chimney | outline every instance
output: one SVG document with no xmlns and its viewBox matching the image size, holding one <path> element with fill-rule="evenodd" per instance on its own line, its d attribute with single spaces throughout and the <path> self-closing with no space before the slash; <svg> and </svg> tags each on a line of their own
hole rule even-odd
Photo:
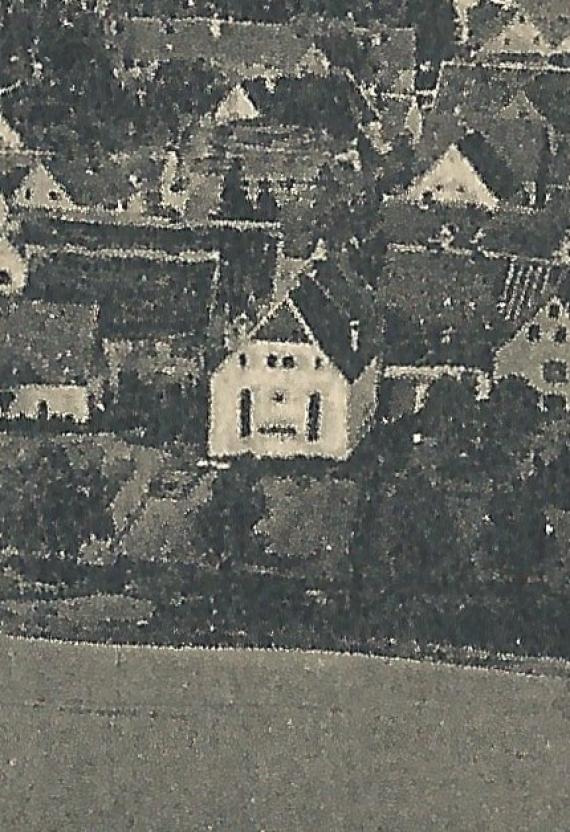
<svg viewBox="0 0 570 832">
<path fill-rule="evenodd" d="M 350 327 L 350 336 L 351 348 L 354 353 L 358 352 L 360 344 L 359 341 L 359 320 L 351 320 L 349 325 Z"/>
</svg>

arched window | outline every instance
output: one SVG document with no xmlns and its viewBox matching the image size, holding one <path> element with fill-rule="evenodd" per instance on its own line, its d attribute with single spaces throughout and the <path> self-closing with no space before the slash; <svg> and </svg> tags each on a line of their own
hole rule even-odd
<svg viewBox="0 0 570 832">
<path fill-rule="evenodd" d="M 252 419 L 252 397 L 251 390 L 246 388 L 240 391 L 239 400 L 239 434 L 242 439 L 250 437 L 252 432 L 252 427 L 251 423 Z"/>
<path fill-rule="evenodd" d="M 321 397 L 320 393 L 316 392 L 310 395 L 307 411 L 307 421 L 306 434 L 308 442 L 313 442 L 318 441 L 320 433 L 321 409 Z"/>
</svg>

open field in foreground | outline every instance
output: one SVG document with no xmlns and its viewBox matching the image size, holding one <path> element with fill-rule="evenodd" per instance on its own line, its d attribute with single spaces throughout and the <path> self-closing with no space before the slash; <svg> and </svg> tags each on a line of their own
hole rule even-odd
<svg viewBox="0 0 570 832">
<path fill-rule="evenodd" d="M 123 832 L 161 832 L 223 830 L 230 832 L 344 832 L 418 832 L 422 830 L 565 832 L 570 824 L 570 689 L 568 680 L 356 656 L 307 653 L 185 650 L 72 645 L 0 637 L 0 827 L 7 832 Z"/>
</svg>

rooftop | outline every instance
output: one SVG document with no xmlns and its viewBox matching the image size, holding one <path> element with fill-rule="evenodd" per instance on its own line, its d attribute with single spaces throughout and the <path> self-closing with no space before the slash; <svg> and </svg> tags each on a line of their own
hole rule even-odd
<svg viewBox="0 0 570 832">
<path fill-rule="evenodd" d="M 95 360 L 96 335 L 98 307 L 94 305 L 56 304 L 39 301 L 19 300 L 0 302 L 0 354 L 4 377 L 11 372 L 16 383 L 70 384 L 87 382 Z"/>
</svg>

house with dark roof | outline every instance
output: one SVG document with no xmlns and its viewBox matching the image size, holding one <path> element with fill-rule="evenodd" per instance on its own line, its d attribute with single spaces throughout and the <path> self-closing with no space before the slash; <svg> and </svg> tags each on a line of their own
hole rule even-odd
<svg viewBox="0 0 570 832">
<path fill-rule="evenodd" d="M 433 366 L 458 364 L 490 371 L 495 347 L 502 343 L 512 330 L 498 310 L 498 303 L 508 262 L 506 258 L 487 256 L 473 248 L 461 248 L 442 239 L 439 245 L 393 245 L 389 246 L 377 294 L 386 319 L 384 356 L 387 364 Z"/>
<path fill-rule="evenodd" d="M 46 303 L 41 301 L 11 300 L 0 303 L 0 404 L 3 416 L 9 418 L 48 418 L 53 416 L 83 422 L 88 421 L 90 410 L 90 395 L 97 395 L 103 364 L 102 355 L 98 349 L 97 332 L 98 306 Z"/>
<path fill-rule="evenodd" d="M 497 208 L 543 208 L 561 137 L 570 123 L 565 115 L 566 71 L 520 64 L 495 65 L 470 62 L 456 62 L 443 65 L 432 109 L 425 113 L 422 135 L 415 149 L 419 166 L 425 170 L 441 159 L 451 146 L 462 146 L 463 155 L 473 166 L 485 184 L 497 197 Z"/>
<path fill-rule="evenodd" d="M 402 197 L 415 203 L 478 207 L 490 212 L 523 207 L 534 207 L 537 201 L 537 178 L 542 175 L 541 166 L 544 162 L 545 130 L 541 124 L 529 124 L 513 119 L 508 124 L 506 119 L 498 120 L 498 127 L 485 131 L 469 128 L 455 119 L 432 119 L 428 121 L 416 154 L 417 174 Z M 526 161 L 520 160 L 519 140 L 529 149 Z M 512 150 L 512 145 L 517 145 L 517 152 Z M 425 153 L 425 146 L 429 146 L 429 152 Z"/>
<path fill-rule="evenodd" d="M 215 458 L 249 453 L 259 457 L 318 457 L 347 459 L 367 429 L 375 413 L 381 360 L 382 327 L 372 290 L 349 281 L 327 261 L 304 273 L 252 328 L 246 331 L 212 374 L 210 388 L 209 431 L 209 454 Z"/>
</svg>

